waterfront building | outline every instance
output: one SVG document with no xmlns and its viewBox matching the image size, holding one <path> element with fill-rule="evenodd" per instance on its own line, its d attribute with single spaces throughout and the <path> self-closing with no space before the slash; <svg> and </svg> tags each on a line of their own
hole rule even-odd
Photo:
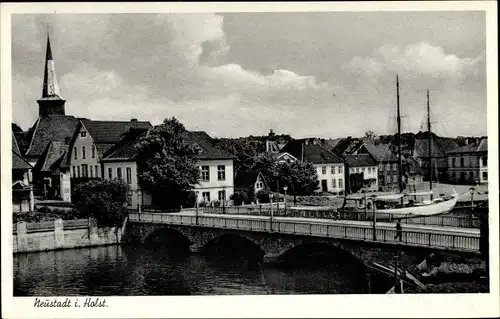
<svg viewBox="0 0 500 319">
<path fill-rule="evenodd" d="M 354 176 L 356 175 L 360 176 L 363 184 L 363 189 L 367 191 L 378 191 L 378 165 L 374 157 L 370 154 L 347 154 L 344 156 L 346 165 L 346 179 L 349 185 L 347 189 L 352 190 L 354 181 Z"/>
<path fill-rule="evenodd" d="M 450 182 L 461 184 L 483 184 L 488 183 L 488 140 L 486 138 L 481 140 L 455 149 L 447 152 L 448 166 L 448 178 Z"/>
<path fill-rule="evenodd" d="M 286 161 L 308 161 L 312 163 L 316 170 L 319 182 L 317 192 L 327 192 L 335 194 L 343 194 L 345 191 L 344 162 L 342 158 L 329 151 L 319 139 L 309 139 L 304 139 L 292 140 L 283 147 L 276 159 L 278 163 Z"/>
<path fill-rule="evenodd" d="M 18 146 L 18 144 L 13 133 L 12 136 L 12 204 L 14 212 L 19 212 L 34 211 L 34 200 L 33 187 L 31 183 L 32 177 L 31 173 L 32 167 L 22 156 Z"/>
<path fill-rule="evenodd" d="M 235 191 L 240 192 L 251 195 L 254 199 L 259 191 L 269 191 L 269 187 L 265 178 L 261 172 L 257 170 L 239 170 L 236 175 L 234 184 Z"/>
</svg>

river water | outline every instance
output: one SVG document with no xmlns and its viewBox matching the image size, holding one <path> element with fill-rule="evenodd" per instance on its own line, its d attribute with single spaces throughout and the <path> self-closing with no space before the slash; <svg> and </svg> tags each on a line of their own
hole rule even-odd
<svg viewBox="0 0 500 319">
<path fill-rule="evenodd" d="M 362 293 L 365 288 L 364 273 L 354 266 L 352 260 L 339 258 L 327 263 L 319 263 L 275 265 L 263 264 L 253 259 L 245 257 L 194 254 L 175 255 L 171 252 L 142 245 L 136 246 L 108 246 L 14 255 L 14 296 L 74 296 L 89 295 L 93 296 L 126 295 L 142 296 L 157 295 L 224 295 L 247 294 L 333 294 Z"/>
</svg>

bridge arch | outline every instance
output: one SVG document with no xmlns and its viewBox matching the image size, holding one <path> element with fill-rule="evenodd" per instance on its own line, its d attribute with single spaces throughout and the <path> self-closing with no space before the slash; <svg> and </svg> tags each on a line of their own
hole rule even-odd
<svg viewBox="0 0 500 319">
<path fill-rule="evenodd" d="M 265 255 L 265 251 L 257 241 L 244 234 L 232 233 L 222 233 L 204 242 L 200 250 L 202 252 L 206 254 L 217 254 L 239 256 L 257 257 L 261 258 Z"/>
<path fill-rule="evenodd" d="M 299 262 L 305 264 L 310 263 L 316 265 L 320 264 L 345 263 L 355 266 L 364 267 L 363 260 L 350 250 L 340 244 L 331 241 L 311 240 L 307 240 L 303 241 L 300 241 L 284 249 L 278 257 L 276 261 L 283 261 L 288 263 Z"/>
<path fill-rule="evenodd" d="M 157 249 L 163 249 L 171 251 L 188 252 L 190 247 L 193 243 L 193 239 L 189 233 L 182 231 L 182 229 L 170 227 L 158 227 L 150 232 L 143 240 L 143 244 L 150 247 Z"/>
</svg>

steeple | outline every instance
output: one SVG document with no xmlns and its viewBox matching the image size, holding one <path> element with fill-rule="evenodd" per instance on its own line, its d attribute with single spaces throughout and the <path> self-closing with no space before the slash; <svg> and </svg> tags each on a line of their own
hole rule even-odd
<svg viewBox="0 0 500 319">
<path fill-rule="evenodd" d="M 50 115 L 65 115 L 65 100 L 60 96 L 55 69 L 55 67 L 51 49 L 49 36 L 47 34 L 47 44 L 45 64 L 44 77 L 42 93 L 42 97 L 37 101 L 39 105 L 39 116 L 44 117 Z"/>
</svg>

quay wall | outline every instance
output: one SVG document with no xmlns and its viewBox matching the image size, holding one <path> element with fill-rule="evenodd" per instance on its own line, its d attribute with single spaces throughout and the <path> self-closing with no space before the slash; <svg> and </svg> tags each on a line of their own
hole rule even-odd
<svg viewBox="0 0 500 319">
<path fill-rule="evenodd" d="M 68 220 L 63 220 L 59 219 L 48 222 L 33 223 L 19 222 L 13 226 L 13 253 L 20 253 L 35 252 L 95 246 L 112 245 L 121 243 L 127 220 L 127 218 L 121 227 L 98 227 L 96 219 Z"/>
</svg>

